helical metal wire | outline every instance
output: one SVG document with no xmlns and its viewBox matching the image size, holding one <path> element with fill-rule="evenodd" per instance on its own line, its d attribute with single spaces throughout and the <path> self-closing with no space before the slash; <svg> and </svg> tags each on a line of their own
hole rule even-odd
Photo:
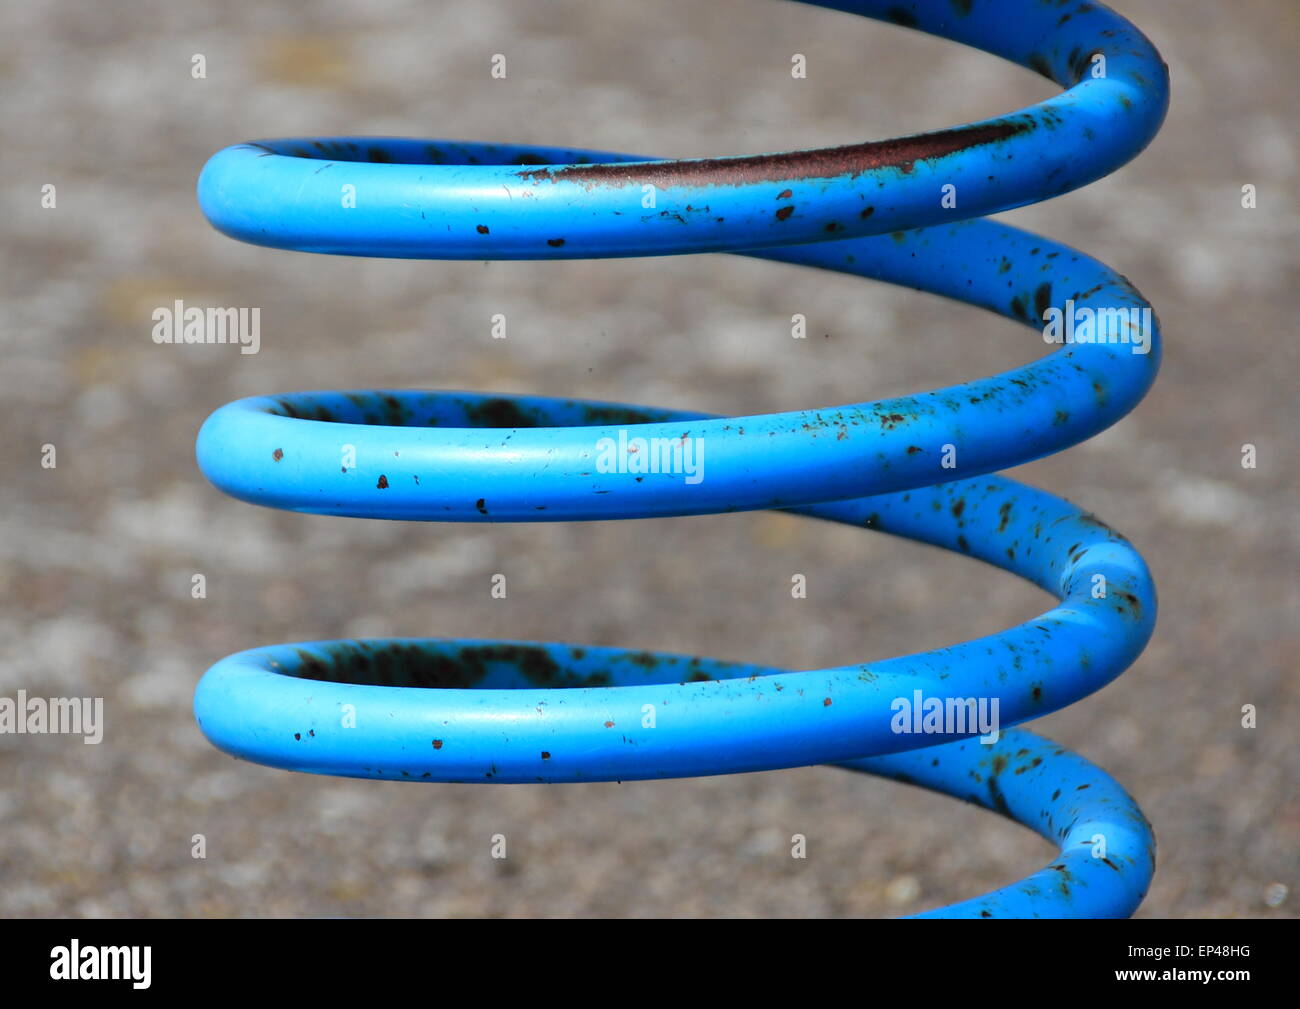
<svg viewBox="0 0 1300 1009">
<path fill-rule="evenodd" d="M 216 229 L 253 244 L 332 254 L 431 259 L 559 259 L 729 251 L 882 280 L 978 305 L 1041 332 L 1054 309 L 1129 320 L 1103 338 L 1076 332 L 1039 361 L 989 378 L 900 398 L 773 415 L 729 417 L 587 401 L 440 391 L 306 392 L 244 399 L 216 409 L 198 434 L 198 465 L 215 486 L 247 502 L 318 514 L 455 522 L 554 521 L 671 516 L 775 508 L 930 543 L 1001 567 L 1058 596 L 1060 604 L 1025 624 L 950 648 L 860 665 L 800 671 L 590 645 L 430 639 L 324 641 L 258 648 L 221 659 L 199 682 L 194 707 L 202 730 L 217 747 L 246 760 L 312 773 L 431 782 L 581 782 L 724 774 L 828 763 L 916 784 L 997 810 L 1060 845 L 1053 863 L 1018 884 L 930 913 L 969 917 L 1129 915 L 1143 898 L 1154 870 L 1154 837 L 1140 810 L 1116 782 L 1081 757 L 1027 731 L 1008 728 L 991 744 L 958 718 L 973 700 L 997 701 L 1000 725 L 1010 726 L 1064 707 L 1108 683 L 1132 663 L 1151 636 L 1157 600 L 1146 566 L 1131 544 L 1096 518 L 1053 496 L 990 473 L 1069 447 L 1113 424 L 1142 398 L 1157 372 L 1161 346 L 1148 304 L 1125 278 L 1077 250 L 977 217 L 1053 197 L 1104 176 L 1136 155 L 1158 131 L 1168 103 L 1167 69 L 1146 37 L 1102 5 L 1077 0 L 848 0 L 822 4 L 962 42 L 1038 71 L 1065 89 L 1050 100 L 995 119 L 926 134 L 819 150 L 698 160 L 654 160 L 606 152 L 499 144 L 358 137 L 269 140 L 222 149 L 202 170 L 197 196 Z M 707 478 L 691 483 L 676 466 L 600 465 L 609 444 L 621 452 L 708 449 Z M 933 731 L 900 721 L 900 697 L 944 716 Z M 945 185 L 960 193 L 959 210 L 940 199 Z"/>
</svg>

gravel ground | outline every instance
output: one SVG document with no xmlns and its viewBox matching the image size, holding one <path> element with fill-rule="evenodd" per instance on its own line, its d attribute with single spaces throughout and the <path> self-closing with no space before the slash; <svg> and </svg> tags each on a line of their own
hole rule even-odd
<svg viewBox="0 0 1300 1009">
<path fill-rule="evenodd" d="M 854 402 L 992 374 L 1042 353 L 1031 334 L 968 308 L 881 285 L 722 256 L 615 262 L 435 263 L 313 257 L 240 245 L 206 226 L 192 193 L 201 164 L 220 147 L 253 137 L 347 133 L 513 140 L 690 156 L 821 146 L 935 128 L 1007 111 L 1052 94 L 1047 81 L 971 50 L 847 16 L 755 0 L 602 4 L 522 2 L 378 0 L 83 3 L 0 0 L 0 126 L 4 163 L 0 338 L 0 694 L 103 696 L 107 733 L 97 748 L 65 736 L 0 736 L 0 913 L 10 916 L 405 915 L 893 916 L 1011 883 L 1050 858 L 1050 846 L 1010 822 L 912 788 L 820 768 L 716 779 L 579 786 L 413 786 L 299 776 L 230 760 L 204 742 L 189 710 L 195 681 L 220 656 L 258 643 L 393 634 L 533 638 L 665 649 L 802 669 L 938 647 L 1008 626 L 1051 605 L 1040 591 L 980 565 L 910 543 L 768 514 L 574 526 L 444 526 L 286 515 L 228 500 L 204 482 L 193 461 L 193 437 L 206 414 L 233 397 L 292 389 L 404 385 L 576 395 L 742 414 Z M 1297 453 L 1297 90 L 1300 7 L 1261 0 L 1115 0 L 1157 43 L 1171 67 L 1175 99 L 1163 133 L 1137 162 L 1087 189 L 1005 218 L 1082 248 L 1131 277 L 1157 307 L 1168 343 L 1161 380 L 1136 412 L 1106 434 L 1017 475 L 1087 506 L 1132 538 L 1151 564 L 1161 591 L 1161 621 L 1146 655 L 1116 684 L 1034 726 L 1107 768 L 1137 797 L 1158 832 L 1160 866 L 1141 916 L 1294 916 L 1300 829 Z M 174 301 L 262 308 L 262 351 L 152 344 L 150 312 Z M 791 341 L 788 318 L 805 312 L 816 339 Z M 790 572 L 808 575 L 808 599 L 790 600 Z M 509 600 L 489 598 L 492 573 L 508 574 Z M 794 832 L 810 839 L 806 861 L 787 857 Z M 508 316 L 509 339 L 492 341 L 487 319 Z M 507 80 L 487 74 L 495 52 L 508 54 Z M 789 76 L 793 52 L 809 57 L 807 80 Z M 509 859 L 489 857 L 494 833 L 509 837 Z M 1242 185 L 1258 187 L 1258 210 L 1240 208 Z M 57 185 L 57 209 L 38 206 L 43 184 Z M 206 574 L 207 599 L 189 597 L 193 573 Z M 1257 705 L 1258 728 L 1241 728 L 1241 705 Z M 1243 443 L 1257 446 L 1258 468 L 1241 467 Z M 192 835 L 206 835 L 207 859 L 191 858 Z M 57 446 L 57 468 L 39 465 L 45 443 Z M 192 54 L 205 55 L 207 78 L 191 77 Z"/>
</svg>

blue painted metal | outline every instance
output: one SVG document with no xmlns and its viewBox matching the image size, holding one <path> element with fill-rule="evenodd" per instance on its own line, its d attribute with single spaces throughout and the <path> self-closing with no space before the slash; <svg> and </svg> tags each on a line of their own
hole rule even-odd
<svg viewBox="0 0 1300 1009">
<path fill-rule="evenodd" d="M 777 508 L 915 539 L 974 556 L 1032 581 L 1061 600 L 1036 620 L 979 640 L 879 663 L 797 672 L 673 655 L 563 644 L 420 639 L 319 642 L 251 649 L 214 664 L 196 690 L 195 713 L 209 739 L 236 756 L 288 769 L 360 777 L 422 781 L 573 782 L 719 774 L 828 763 L 911 782 L 994 808 L 1061 844 L 1060 859 L 1020 884 L 934 913 L 972 917 L 1128 915 L 1143 897 L 1154 869 L 1154 839 L 1140 811 L 1117 784 L 1083 759 L 1021 729 L 983 743 L 969 724 L 931 733 L 899 731 L 899 698 L 997 701 L 999 726 L 1011 726 L 1070 704 L 1114 679 L 1141 653 L 1155 625 L 1155 591 L 1143 560 L 1119 534 L 1063 500 L 988 473 L 1066 448 L 1116 422 L 1146 394 L 1160 362 L 1155 320 L 1115 341 L 1067 343 L 1022 369 L 936 391 L 824 410 L 730 418 L 609 403 L 440 391 L 311 392 L 244 399 L 216 410 L 198 434 L 198 465 L 218 488 L 252 503 L 321 514 L 466 522 L 612 519 Z M 1048 309 L 1150 309 L 1125 278 L 1071 248 L 977 217 L 1054 196 L 1107 174 L 1137 154 L 1157 131 L 1167 107 L 1167 71 L 1151 44 L 1128 23 L 1098 4 L 1068 0 L 863 0 L 821 5 L 892 21 L 978 47 L 1042 72 L 1067 90 L 1042 104 L 979 124 L 891 141 L 756 157 L 664 162 L 604 152 L 389 138 L 321 138 L 240 144 L 215 154 L 199 178 L 199 203 L 217 229 L 249 242 L 305 251 L 394 257 L 536 259 L 729 251 L 899 283 L 980 306 L 1039 330 Z M 606 465 L 608 445 L 690 446 L 665 473 Z M 693 450 L 702 466 L 696 481 L 681 472 Z M 942 206 L 941 186 L 956 186 L 957 209 Z"/>
</svg>

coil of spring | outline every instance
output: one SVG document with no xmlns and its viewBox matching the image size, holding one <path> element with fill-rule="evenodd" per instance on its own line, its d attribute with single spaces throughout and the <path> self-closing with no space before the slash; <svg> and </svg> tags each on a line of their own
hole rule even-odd
<svg viewBox="0 0 1300 1009">
<path fill-rule="evenodd" d="M 675 516 L 774 508 L 930 543 L 998 566 L 1058 596 L 1060 604 L 1025 625 L 947 648 L 858 666 L 800 671 L 590 645 L 437 639 L 323 641 L 258 648 L 224 658 L 203 676 L 194 699 L 199 726 L 216 747 L 247 760 L 309 773 L 431 782 L 585 782 L 726 774 L 828 763 L 917 785 L 997 810 L 1060 846 L 1058 858 L 1020 883 L 928 914 L 963 917 L 1128 916 L 1141 902 L 1154 872 L 1154 837 L 1139 808 L 1114 780 L 1076 754 L 1020 728 L 987 743 L 973 723 L 924 734 L 895 731 L 896 698 L 997 699 L 1000 724 L 1013 725 L 1064 707 L 1109 683 L 1139 656 L 1155 625 L 1155 591 L 1143 559 L 1121 535 L 1066 501 L 991 473 L 1084 441 L 1128 413 L 1151 386 L 1161 354 L 1154 323 L 1143 342 L 1068 341 L 1028 366 L 945 389 L 831 409 L 737 418 L 608 403 L 437 391 L 308 392 L 244 399 L 216 409 L 198 434 L 197 461 L 211 483 L 241 500 L 300 512 L 410 520 L 522 522 Z M 1128 280 L 1078 251 L 980 217 L 1064 193 L 1102 177 L 1134 157 L 1158 131 L 1168 103 L 1168 71 L 1148 39 L 1104 6 L 1073 0 L 842 0 L 818 5 L 889 21 L 976 47 L 1037 71 L 1065 89 L 1050 100 L 998 118 L 922 135 L 820 150 L 698 160 L 661 160 L 597 151 L 367 137 L 270 140 L 225 148 L 205 165 L 197 189 L 203 212 L 220 232 L 257 245 L 341 255 L 444 259 L 559 259 L 729 251 L 906 285 L 993 311 L 1039 331 L 1052 308 L 1150 310 Z M 708 443 L 709 477 L 692 485 L 677 474 L 596 466 L 598 445 L 630 437 Z M 942 206 L 941 186 L 961 191 L 960 211 Z M 355 185 L 356 206 L 341 207 L 340 181 Z M 654 186 L 656 212 L 642 213 L 644 187 Z"/>
</svg>

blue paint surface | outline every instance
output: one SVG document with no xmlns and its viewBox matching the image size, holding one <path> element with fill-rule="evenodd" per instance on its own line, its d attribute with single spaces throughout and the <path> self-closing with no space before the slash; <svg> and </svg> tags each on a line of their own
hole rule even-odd
<svg viewBox="0 0 1300 1009">
<path fill-rule="evenodd" d="M 195 713 L 209 739 L 235 756 L 292 770 L 393 780 L 492 782 L 572 782 L 708 775 L 831 763 L 940 790 L 1008 815 L 1062 846 L 1058 860 L 1020 884 L 934 913 L 967 917 L 1128 915 L 1143 897 L 1154 869 L 1154 838 L 1140 811 L 1115 782 L 1083 759 L 1013 726 L 1075 702 L 1119 676 L 1142 651 L 1155 625 L 1156 595 L 1143 559 L 1119 534 L 1069 503 L 991 473 L 1074 445 L 1116 422 L 1143 398 L 1160 364 L 1159 332 L 1146 302 L 1127 280 L 1079 251 L 978 217 L 1052 197 L 1106 175 L 1136 155 L 1159 129 L 1168 101 L 1167 71 L 1148 40 L 1099 4 L 1049 0 L 865 2 L 823 5 L 905 25 L 978 47 L 1044 73 L 1066 89 L 1048 102 L 982 123 L 898 140 L 778 155 L 668 162 L 600 152 L 461 142 L 354 137 L 264 141 L 219 151 L 201 173 L 198 200 L 213 226 L 235 238 L 280 248 L 348 255 L 461 259 L 549 259 L 729 251 L 897 283 L 977 305 L 1039 331 L 1050 308 L 1142 321 L 1119 342 L 1065 343 L 1023 368 L 936 391 L 821 410 L 728 418 L 620 404 L 425 390 L 305 392 L 244 399 L 216 410 L 198 434 L 198 465 L 219 489 L 249 502 L 310 513 L 457 522 L 625 519 L 775 508 L 919 540 L 975 557 L 1035 582 L 1061 601 L 1037 619 L 972 643 L 858 666 L 795 672 L 688 657 L 566 644 L 413 639 L 285 644 L 235 654 L 212 666 L 196 690 Z M 1000 738 L 985 744 L 975 731 L 899 732 L 900 698 L 996 701 Z M 957 208 L 942 205 L 942 186 L 956 186 Z"/>
</svg>

